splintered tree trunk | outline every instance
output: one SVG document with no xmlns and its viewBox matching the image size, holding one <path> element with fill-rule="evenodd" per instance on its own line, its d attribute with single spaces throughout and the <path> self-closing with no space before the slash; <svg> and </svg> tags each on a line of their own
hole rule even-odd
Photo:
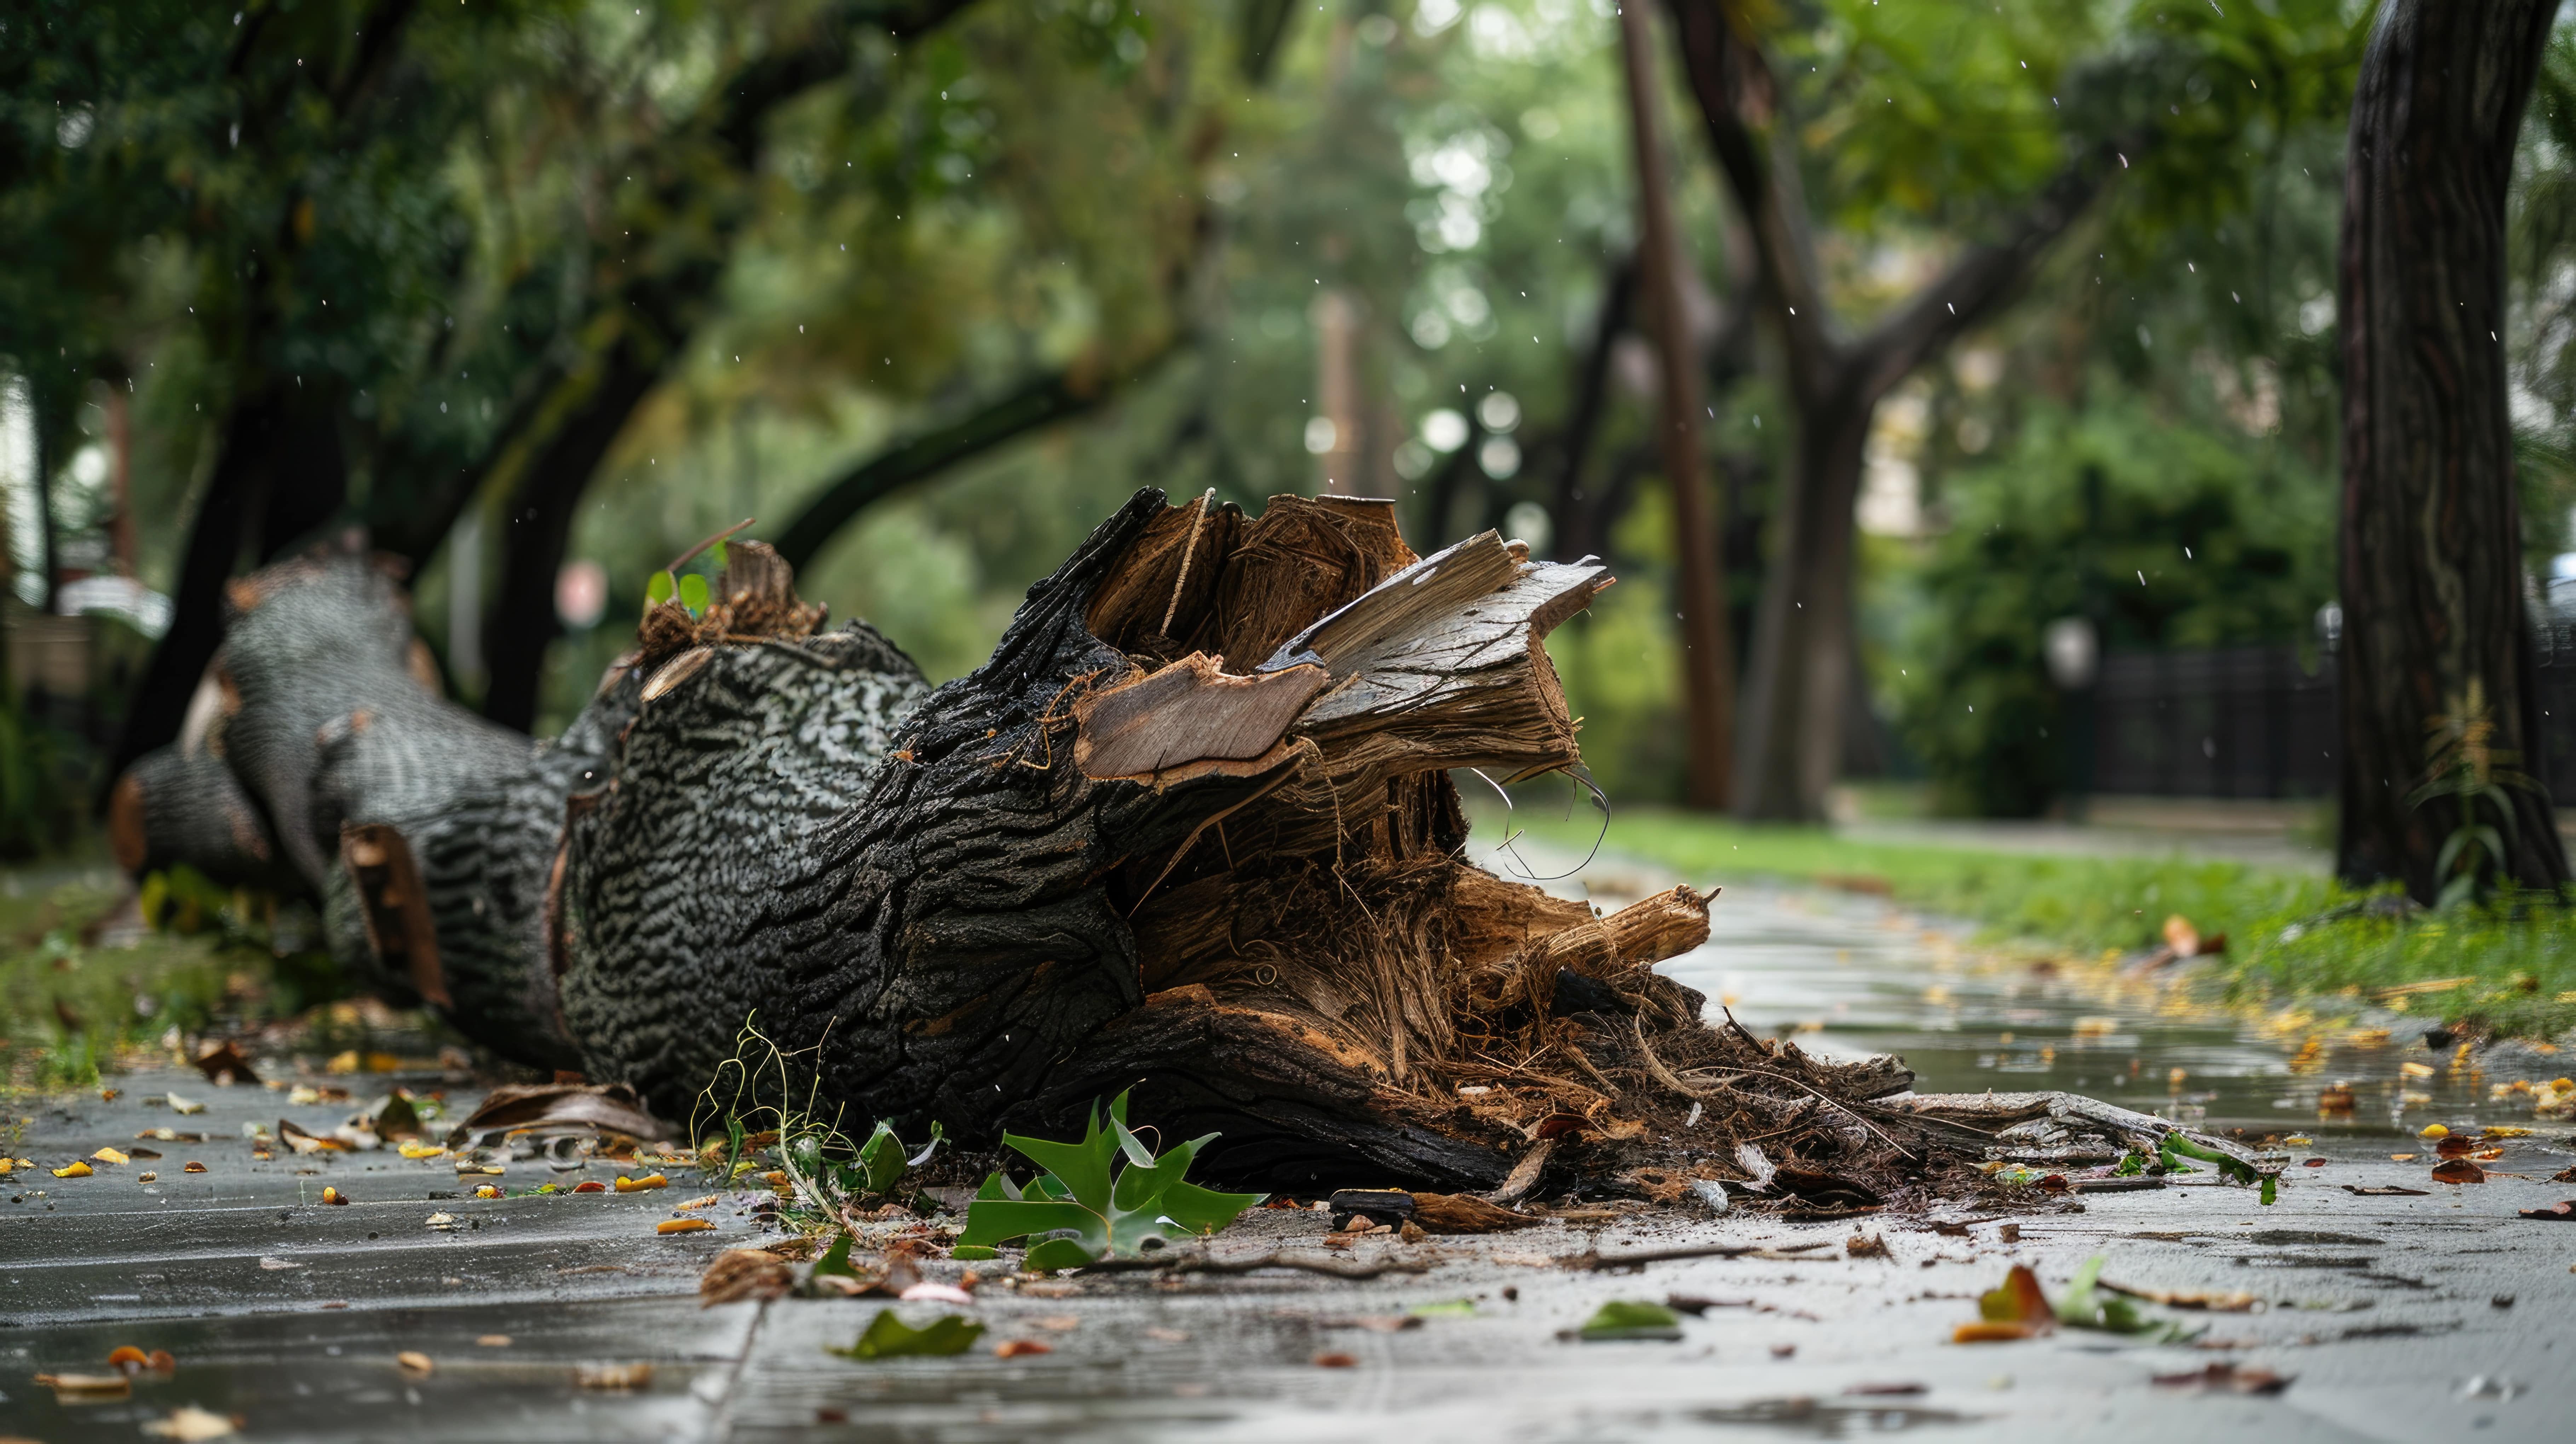
<svg viewBox="0 0 2576 1444">
<path fill-rule="evenodd" d="M 736 544 L 705 616 L 665 603 L 565 737 L 535 745 L 452 706 L 414 676 L 401 597 L 365 558 L 331 555 L 276 566 L 240 583 L 202 726 L 119 784 L 119 853 L 132 865 L 311 869 L 336 953 L 390 996 L 423 1001 L 499 1054 L 631 1086 L 668 1120 L 707 1123 L 699 1103 L 757 1027 L 760 1073 L 858 1121 L 939 1122 L 968 1143 L 1069 1127 L 1098 1099 L 1132 1089 L 1134 1114 L 1178 1137 L 1219 1130 L 1213 1174 L 1273 1186 L 1418 1184 L 1524 1195 L 1552 1171 L 1670 1200 L 1694 1177 L 1746 1180 L 1733 1145 L 1757 1141 L 1782 1167 L 1770 1197 L 1869 1198 L 1984 1152 L 1983 1103 L 1898 1099 L 1911 1077 L 1894 1059 L 1838 1066 L 1700 1017 L 1703 1000 L 1653 970 L 1707 938 L 1707 896 L 1681 886 L 1608 916 L 1468 866 L 1452 768 L 1518 778 L 1575 764 L 1575 733 L 1541 640 L 1610 581 L 1599 562 L 1541 563 L 1489 532 L 1422 559 L 1403 543 L 1387 501 L 1275 498 L 1263 515 L 1141 492 L 1027 598 L 983 668 L 934 690 L 897 648 L 860 622 L 827 633 L 768 547 Z"/>
<path fill-rule="evenodd" d="M 2446 838 L 2469 822 L 2494 828 L 2503 848 L 2495 872 L 2527 887 L 2554 890 L 2570 876 L 2545 788 L 2525 776 L 2541 762 L 2503 344 L 2506 252 L 2505 207 L 2517 131 L 2557 4 L 2529 0 L 2458 6 L 2393 0 L 2382 9 L 2366 54 L 2353 109 L 2340 282 L 2346 401 L 2342 546 L 2342 773 L 2338 872 L 2355 885 L 2399 878 L 2419 901 L 2433 902 L 2445 884 L 2436 869 Z M 2501 784 L 2481 799 L 2449 795 L 2427 744 L 2475 736 L 2475 767 Z"/>
</svg>

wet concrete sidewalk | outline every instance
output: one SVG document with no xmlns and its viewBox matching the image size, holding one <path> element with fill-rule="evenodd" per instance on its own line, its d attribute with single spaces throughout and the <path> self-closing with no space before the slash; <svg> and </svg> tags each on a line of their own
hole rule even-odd
<svg viewBox="0 0 2576 1444">
<path fill-rule="evenodd" d="M 1489 1240 L 1358 1246 L 1431 1266 L 1358 1284 L 1289 1274 L 1161 1281 L 1138 1275 L 977 1287 L 984 1345 L 964 1358 L 856 1363 L 837 1356 L 883 1304 L 839 1299 L 697 1307 L 695 1278 L 715 1252 L 767 1238 L 734 1198 L 698 1211 L 715 1229 L 662 1237 L 653 1227 L 708 1191 L 675 1169 L 663 1191 L 473 1199 L 477 1182 L 517 1190 L 635 1171 L 519 1162 L 495 1179 L 382 1153 L 251 1158 L 244 1122 L 327 1130 L 355 1107 L 172 1072 L 123 1076 L 114 1102 L 83 1094 L 38 1109 L 18 1152 L 50 1169 L 164 1126 L 205 1141 L 144 1141 L 160 1153 L 69 1180 L 21 1170 L 0 1185 L 0 1436 L 51 1441 L 129 1436 L 185 1404 L 241 1419 L 244 1439 L 1303 1440 L 1366 1436 L 1517 1441 L 2022 1434 L 2290 1439 L 2561 1438 L 2576 1412 L 2576 1225 L 2519 1220 L 2516 1210 L 2571 1196 L 2569 1126 L 2519 1117 L 2465 1070 L 2408 1078 L 2406 1039 L 2340 1039 L 2304 1053 L 2240 1021 L 2185 1009 L 2159 988 L 2107 992 L 2088 978 L 1980 958 L 1943 931 L 1862 900 L 1731 890 L 1709 948 L 1667 967 L 1764 1030 L 1806 1026 L 1804 1045 L 1904 1051 L 1934 1088 L 2082 1087 L 2126 1104 L 2305 1139 L 2277 1206 L 2197 1178 L 2160 1191 L 2087 1197 L 2079 1214 L 2047 1204 L 1796 1226 L 1744 1216 L 1563 1221 Z M 2074 1330 L 2019 1344 L 1960 1346 L 1949 1339 L 2012 1262 L 2029 1262 L 2053 1290 L 2095 1253 L 2112 1281 L 2144 1289 L 2252 1291 L 2265 1310 L 2207 1315 L 2145 1308 L 2206 1330 L 2197 1345 L 2155 1345 Z M 2432 1184 L 2412 1131 L 2434 1120 L 2532 1125 L 2480 1186 Z M 1559 1339 L 1606 1299 L 1715 1299 L 1675 1343 L 1580 1344 Z M 178 1368 L 106 1403 L 61 1404 L 35 1374 L 98 1371 L 118 1345 L 170 1350 Z M 1590 1251 L 1823 1240 L 1810 1257 L 1663 1262 L 1629 1273 L 1578 1272 L 1550 1262 Z M 2293 1377 L 2276 1397 L 2197 1393 L 2151 1382 L 2220 1360 Z M 1321 1240 L 1322 1215 L 1265 1209 L 1219 1240 L 1221 1255 Z M 444 1091 L 453 1118 L 475 1095 L 434 1075 L 311 1080 Z M 651 1364 L 636 1388 L 585 1388 L 585 1366 Z M 2351 1116 L 2319 1117 L 2317 1091 L 2348 1078 L 2363 1101 Z M 1607 898 L 1661 881 L 1602 868 L 1593 884 Z M 1884 1237 L 1888 1258 L 1843 1256 L 1855 1230 Z M 208 1106 L 184 1118 L 151 1101 L 173 1089 Z M 1474 1307 L 1395 1327 L 1419 1306 L 1464 1300 Z M 1003 1360 L 992 1344 L 1037 1339 L 1052 1352 Z M 2421 1195 L 2357 1197 L 2346 1186 L 2425 1189 Z M 954 1282 L 972 1266 L 939 1262 L 929 1276 Z"/>
</svg>

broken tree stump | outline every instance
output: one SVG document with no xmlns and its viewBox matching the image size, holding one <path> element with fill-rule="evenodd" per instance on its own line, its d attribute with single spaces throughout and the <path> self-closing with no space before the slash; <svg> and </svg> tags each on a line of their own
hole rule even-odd
<svg viewBox="0 0 2576 1444">
<path fill-rule="evenodd" d="M 1736 1179 L 1735 1142 L 1762 1139 L 1784 1177 L 1869 1177 L 1861 1197 L 1981 1156 L 1992 1131 L 1958 1109 L 1900 1107 L 1911 1076 L 1893 1059 L 1837 1066 L 1701 1016 L 1704 1000 L 1653 969 L 1706 940 L 1708 895 L 1678 887 L 1608 916 L 1469 865 L 1453 768 L 1509 781 L 1577 767 L 1576 733 L 1542 641 L 1611 581 L 1600 562 L 1545 563 L 1490 532 L 1420 558 L 1383 500 L 1274 498 L 1260 515 L 1146 490 L 1108 518 L 1028 597 L 982 668 L 934 690 L 898 648 L 861 622 L 828 631 L 767 547 L 735 544 L 704 616 L 664 602 L 565 737 L 539 745 L 483 725 L 411 676 L 399 595 L 359 557 L 327 557 L 277 566 L 244 581 L 222 662 L 222 765 L 329 908 L 334 949 L 392 995 L 425 999 L 471 1038 L 507 1056 L 630 1086 L 661 1117 L 686 1120 L 752 1024 L 780 1055 L 769 1075 L 854 1119 L 942 1125 L 968 1143 L 1061 1129 L 1111 1093 L 1173 1136 L 1223 1133 L 1204 1158 L 1213 1175 L 1301 1190 L 1350 1183 L 1522 1198 L 1547 1177 Z M 205 848 L 203 823 L 163 829 L 156 780 L 182 763 L 148 759 L 132 776 L 133 859 Z"/>
</svg>

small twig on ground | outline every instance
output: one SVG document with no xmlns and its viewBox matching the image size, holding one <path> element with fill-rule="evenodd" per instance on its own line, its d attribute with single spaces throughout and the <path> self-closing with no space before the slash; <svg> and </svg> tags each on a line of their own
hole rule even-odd
<svg viewBox="0 0 2576 1444">
<path fill-rule="evenodd" d="M 1637 1251 L 1606 1255 L 1596 1251 L 1562 1257 L 1556 1261 L 1560 1267 L 1591 1271 L 1604 1271 L 1637 1267 L 1652 1263 L 1706 1258 L 1767 1257 L 1787 1257 L 1831 1246 L 1831 1239 L 1785 1244 L 1715 1245 Z"/>
<path fill-rule="evenodd" d="M 680 555 L 665 569 L 674 573 L 720 542 L 727 541 L 733 536 L 755 524 L 756 518 L 745 519 L 706 538 Z"/>
<path fill-rule="evenodd" d="M 1385 1258 L 1369 1264 L 1317 1255 L 1274 1252 L 1240 1259 L 1218 1259 L 1199 1253 L 1180 1257 L 1106 1258 L 1083 1267 L 1082 1274 L 1163 1270 L 1178 1274 L 1193 1273 L 1237 1276 L 1271 1268 L 1289 1269 L 1355 1281 L 1372 1279 L 1393 1273 L 1419 1274 L 1429 1271 L 1439 1260 L 1419 1257 Z"/>
</svg>

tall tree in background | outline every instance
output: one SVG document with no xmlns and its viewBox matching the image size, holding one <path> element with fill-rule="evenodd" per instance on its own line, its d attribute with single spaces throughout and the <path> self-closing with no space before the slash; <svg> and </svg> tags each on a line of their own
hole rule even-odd
<svg viewBox="0 0 2576 1444">
<path fill-rule="evenodd" d="M 1731 635 L 1722 608 L 1722 560 L 1709 511 L 1700 444 L 1698 374 L 1700 364 L 1685 307 L 1683 280 L 1684 250 L 1674 222 L 1668 160 L 1658 118 L 1662 104 L 1652 17 L 1643 6 L 1621 6 L 1619 20 L 1638 187 L 1640 266 L 1649 325 L 1660 364 L 1657 397 L 1657 441 L 1673 511 L 1686 709 L 1687 802 L 1695 808 L 1720 809 L 1729 805 L 1735 729 L 1735 668 Z"/>
<path fill-rule="evenodd" d="M 2473 5 L 2387 0 L 2367 49 L 2352 110 L 2339 288 L 2345 379 L 2341 672 L 2342 772 L 2338 873 L 2356 885 L 2395 878 L 2428 904 L 2499 878 L 2552 890 L 2570 878 L 2547 792 L 2522 770 L 2538 761 L 2538 702 L 2527 617 L 2505 349 L 2506 205 L 2517 135 L 2557 0 L 2501 0 Z"/>
<path fill-rule="evenodd" d="M 2116 141 L 2085 145 L 1992 240 L 1965 248 L 1929 283 L 1891 307 L 1861 335 L 1845 336 L 1827 301 L 1803 185 L 1782 117 L 1785 96 L 1741 6 L 1726 0 L 1671 0 L 1687 72 L 1716 158 L 1751 234 L 1768 310 L 1781 344 L 1798 430 L 1757 620 L 1737 748 L 1734 810 L 1757 820 L 1819 820 L 1841 754 L 1848 695 L 1855 674 L 1854 517 L 1866 445 L 1878 404 L 1899 381 L 2004 307 L 2046 251 L 2082 213 L 2118 166 Z"/>
</svg>

